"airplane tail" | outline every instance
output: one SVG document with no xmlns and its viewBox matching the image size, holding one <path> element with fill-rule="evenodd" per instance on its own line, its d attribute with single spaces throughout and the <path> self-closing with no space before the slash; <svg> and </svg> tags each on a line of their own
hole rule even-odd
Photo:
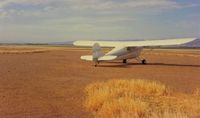
<svg viewBox="0 0 200 118">
<path fill-rule="evenodd" d="M 100 45 L 97 43 L 96 42 L 93 46 L 92 51 L 93 51 L 92 55 L 87 55 L 81 56 L 81 59 L 84 60 L 90 61 L 94 61 L 96 65 L 99 61 L 106 61 L 113 60 L 117 58 L 117 56 L 109 55 L 105 55 L 102 51 Z"/>
<path fill-rule="evenodd" d="M 93 58 L 93 61 L 97 62 L 100 57 L 104 56 L 104 54 L 101 49 L 100 45 L 97 43 L 96 42 L 93 46 L 93 56 L 92 54 Z"/>
</svg>

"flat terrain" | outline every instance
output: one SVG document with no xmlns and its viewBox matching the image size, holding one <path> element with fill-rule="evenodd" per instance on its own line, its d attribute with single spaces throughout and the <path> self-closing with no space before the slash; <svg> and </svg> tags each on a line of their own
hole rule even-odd
<svg viewBox="0 0 200 118">
<path fill-rule="evenodd" d="M 90 113 L 86 113 L 82 105 L 84 100 L 85 95 L 84 90 L 85 86 L 92 82 L 99 81 L 103 81 L 111 79 L 144 79 L 161 81 L 161 82 L 178 91 L 189 93 L 195 89 L 200 87 L 200 50 L 167 50 L 163 49 L 145 50 L 141 56 L 146 58 L 149 64 L 145 65 L 139 64 L 134 60 L 129 60 L 129 65 L 124 65 L 118 62 L 106 63 L 101 63 L 98 67 L 94 67 L 93 63 L 80 60 L 80 55 L 86 55 L 91 53 L 90 49 L 76 48 L 54 48 L 48 47 L 44 48 L 34 47 L 29 48 L 24 46 L 22 50 L 18 46 L 12 49 L 3 47 L 0 47 L 0 117 L 7 118 L 21 118 L 25 117 L 48 118 L 61 117 L 80 118 L 88 118 L 92 117 Z"/>
</svg>

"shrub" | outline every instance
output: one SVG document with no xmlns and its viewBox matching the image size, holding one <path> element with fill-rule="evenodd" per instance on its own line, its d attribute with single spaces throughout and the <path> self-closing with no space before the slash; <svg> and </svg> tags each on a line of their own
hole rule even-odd
<svg viewBox="0 0 200 118">
<path fill-rule="evenodd" d="M 198 117 L 200 114 L 198 111 L 200 111 L 200 96 L 195 94 L 196 95 L 189 95 L 172 91 L 172 90 L 165 86 L 165 85 L 158 82 L 143 80 L 108 80 L 110 81 L 93 83 L 87 86 L 85 90 L 86 92 L 86 99 L 84 105 L 87 110 L 93 113 L 94 116 L 100 118 L 179 118 Z"/>
</svg>

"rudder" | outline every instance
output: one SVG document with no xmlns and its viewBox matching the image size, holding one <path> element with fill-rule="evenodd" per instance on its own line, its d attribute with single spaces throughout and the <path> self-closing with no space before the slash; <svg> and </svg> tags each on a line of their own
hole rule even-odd
<svg viewBox="0 0 200 118">
<path fill-rule="evenodd" d="M 93 46 L 93 61 L 98 62 L 98 58 L 102 57 L 103 55 L 104 57 L 104 54 L 101 49 L 100 45 L 97 43 L 96 42 Z"/>
</svg>

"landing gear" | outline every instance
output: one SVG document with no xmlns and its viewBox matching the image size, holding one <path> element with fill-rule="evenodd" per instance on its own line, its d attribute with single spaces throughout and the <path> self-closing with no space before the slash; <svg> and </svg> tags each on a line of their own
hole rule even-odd
<svg viewBox="0 0 200 118">
<path fill-rule="evenodd" d="M 127 59 L 123 59 L 123 63 L 126 64 L 127 63 Z"/>
<path fill-rule="evenodd" d="M 141 62 L 142 64 L 146 64 L 146 60 L 144 58 Z"/>
<path fill-rule="evenodd" d="M 142 59 L 139 57 L 136 58 L 137 61 L 143 63 L 141 64 L 146 64 L 148 62 L 144 59 Z"/>
</svg>

